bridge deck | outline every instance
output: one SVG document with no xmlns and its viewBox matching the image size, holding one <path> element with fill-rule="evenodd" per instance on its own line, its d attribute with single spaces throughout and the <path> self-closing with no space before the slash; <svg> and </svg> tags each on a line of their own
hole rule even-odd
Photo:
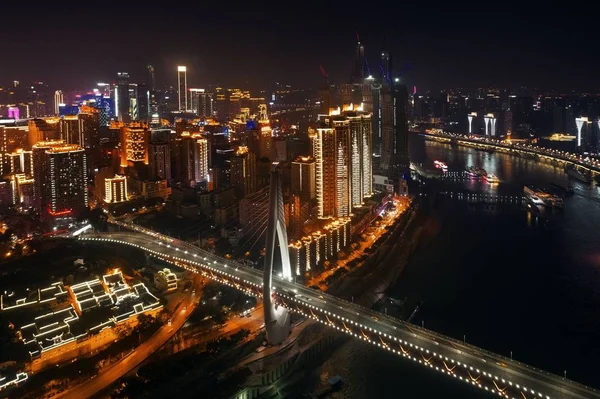
<svg viewBox="0 0 600 399">
<path fill-rule="evenodd" d="M 493 353 L 394 318 L 382 314 L 319 291 L 314 290 L 293 282 L 273 277 L 274 294 L 282 305 L 367 342 L 472 385 L 507 398 L 575 398 L 579 399 L 600 398 L 600 392 L 577 383 Z M 156 256 L 196 272 L 207 271 L 220 275 L 233 285 L 254 287 L 258 292 L 262 286 L 262 273 L 175 239 L 131 225 L 121 224 L 144 234 L 128 233 L 112 233 L 83 236 L 79 239 L 110 242 L 134 246 Z"/>
</svg>

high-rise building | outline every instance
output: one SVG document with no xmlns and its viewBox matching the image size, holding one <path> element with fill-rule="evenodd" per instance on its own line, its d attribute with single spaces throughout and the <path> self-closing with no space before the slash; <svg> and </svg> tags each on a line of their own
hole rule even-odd
<svg viewBox="0 0 600 399">
<path fill-rule="evenodd" d="M 155 75 L 155 70 L 153 65 L 148 65 L 147 70 L 148 68 L 148 98 L 149 116 L 150 120 L 153 125 L 155 121 L 160 121 L 160 118 L 158 110 L 158 103 L 156 94 Z"/>
<path fill-rule="evenodd" d="M 33 146 L 34 176 L 35 186 L 34 184 L 35 201 L 37 209 L 45 220 L 57 226 L 69 223 L 78 216 L 88 207 L 87 172 L 86 155 L 84 149 L 77 145 L 67 144 L 61 141 L 40 142 Z"/>
<path fill-rule="evenodd" d="M 152 180 L 171 180 L 171 160 L 169 142 L 153 142 L 149 144 L 149 178 Z"/>
<path fill-rule="evenodd" d="M 225 88 L 217 87 L 215 91 L 215 110 L 217 119 L 222 122 L 227 121 L 229 114 L 229 93 Z"/>
<path fill-rule="evenodd" d="M 209 166 L 208 167 L 209 157 L 209 146 L 208 142 L 201 134 L 184 132 L 178 139 L 172 141 L 171 146 L 173 157 L 177 158 L 174 163 L 174 176 L 177 181 L 181 182 L 190 187 L 196 187 L 197 184 L 208 180 Z"/>
<path fill-rule="evenodd" d="M 100 143 L 100 136 L 99 132 L 100 122 L 100 113 L 97 108 L 86 106 L 82 106 L 78 115 L 79 120 L 82 122 L 82 129 L 78 143 L 82 147 L 91 153 L 95 153 L 99 149 Z"/>
<path fill-rule="evenodd" d="M 141 163 L 148 164 L 148 152 L 149 136 L 150 134 L 147 128 L 140 125 L 136 126 L 124 126 L 120 128 L 121 140 L 120 139 L 121 151 L 121 167 L 125 167 L 129 166 L 129 163 Z"/>
<path fill-rule="evenodd" d="M 407 117 L 408 97 L 408 93 L 405 85 L 396 77 L 393 84 L 390 88 L 384 86 L 382 93 L 382 152 L 381 167 L 391 180 L 398 181 L 406 174 L 409 168 L 408 145 L 408 121 Z"/>
<path fill-rule="evenodd" d="M 81 138 L 82 133 L 83 135 L 83 120 L 80 120 L 77 115 L 66 115 L 59 120 L 60 128 L 60 139 L 64 140 L 68 144 L 80 144 Z"/>
<path fill-rule="evenodd" d="M 187 77 L 187 70 L 186 66 L 178 66 L 177 68 L 178 76 L 177 74 L 178 80 L 178 104 L 180 112 L 185 112 L 188 110 L 188 106 Z"/>
<path fill-rule="evenodd" d="M 37 118 L 28 121 L 29 132 L 28 137 L 28 145 L 30 147 L 41 141 L 56 140 L 60 139 L 60 118 L 52 117 L 50 118 Z"/>
<path fill-rule="evenodd" d="M 372 196 L 372 177 L 373 173 L 372 164 L 372 127 L 371 114 L 366 112 L 358 111 L 350 111 L 343 114 L 350 122 L 351 158 L 350 168 L 351 172 L 352 192 L 352 207 L 362 206 L 364 198 Z"/>
<path fill-rule="evenodd" d="M 359 107 L 347 106 L 345 111 L 335 110 L 322 120 L 321 128 L 308 130 L 312 143 L 313 155 L 315 162 L 315 174 L 318 217 L 323 218 L 351 216 L 352 208 L 361 206 L 365 198 L 372 194 L 372 176 L 373 172 L 372 153 L 372 128 L 371 113 L 365 112 Z"/>
<path fill-rule="evenodd" d="M 117 72 L 117 82 L 116 86 L 113 91 L 114 99 L 114 104 L 117 118 L 120 121 L 127 123 L 131 121 L 130 107 L 129 80 L 129 74 L 126 72 Z"/>
<path fill-rule="evenodd" d="M 64 99 L 63 92 L 60 90 L 56 90 L 54 96 L 54 115 L 57 116 L 59 115 L 59 110 L 60 106 L 64 104 Z"/>
<path fill-rule="evenodd" d="M 231 158 L 230 177 L 230 181 L 235 191 L 237 198 L 241 199 L 250 194 L 256 191 L 256 159 L 255 154 L 249 152 L 247 147 L 240 146 Z"/>
<path fill-rule="evenodd" d="M 299 157 L 291 163 L 291 193 L 301 196 L 310 201 L 316 198 L 316 164 L 314 158 L 310 157 Z"/>
<path fill-rule="evenodd" d="M 200 104 L 200 102 L 204 100 L 203 98 L 205 93 L 205 90 L 201 88 L 190 88 L 188 89 L 189 93 L 189 110 L 197 114 L 199 114 Z"/>
<path fill-rule="evenodd" d="M 146 123 L 149 122 L 150 112 L 149 105 L 150 107 L 150 92 L 147 83 L 141 83 L 137 85 L 137 120 L 141 121 Z"/>
<path fill-rule="evenodd" d="M 104 184 L 105 191 L 104 194 L 104 201 L 107 203 L 116 203 L 123 202 L 127 201 L 128 197 L 127 190 L 127 177 L 119 175 L 115 175 L 114 177 L 105 179 Z"/>
<path fill-rule="evenodd" d="M 309 136 L 312 142 L 312 151 L 315 162 L 315 182 L 318 211 L 316 215 L 320 218 L 327 218 L 336 216 L 336 169 L 337 171 L 336 131 L 332 128 L 318 128 L 309 130 Z"/>
</svg>

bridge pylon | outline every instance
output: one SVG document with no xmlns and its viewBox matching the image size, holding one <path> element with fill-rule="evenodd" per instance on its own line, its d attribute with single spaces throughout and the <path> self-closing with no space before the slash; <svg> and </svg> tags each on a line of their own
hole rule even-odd
<svg viewBox="0 0 600 399">
<path fill-rule="evenodd" d="M 271 172 L 270 180 L 269 203 L 265 250 L 266 250 L 263 274 L 263 302 L 265 326 L 268 342 L 273 345 L 279 344 L 289 335 L 290 327 L 290 315 L 288 310 L 281 306 L 277 306 L 273 303 L 272 292 L 272 281 L 275 258 L 276 243 L 279 243 L 280 265 L 281 274 L 282 278 L 291 280 L 292 276 L 291 265 L 289 255 L 281 182 L 281 172 L 275 167 Z"/>
</svg>

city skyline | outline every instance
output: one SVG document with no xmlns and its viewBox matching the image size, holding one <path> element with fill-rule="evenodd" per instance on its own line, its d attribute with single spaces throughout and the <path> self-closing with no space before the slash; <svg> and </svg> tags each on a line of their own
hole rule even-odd
<svg viewBox="0 0 600 399">
<path fill-rule="evenodd" d="M 61 11 L 40 7 L 27 13 L 19 12 L 6 19 L 0 29 L 11 36 L 11 61 L 0 66 L 0 75 L 4 84 L 13 80 L 30 81 L 47 81 L 53 86 L 69 89 L 89 87 L 99 81 L 113 81 L 117 71 L 128 71 L 134 81 L 147 81 L 146 65 L 150 63 L 155 66 L 158 86 L 177 84 L 173 70 L 176 65 L 186 65 L 188 69 L 188 87 L 208 85 L 269 87 L 275 81 L 308 88 L 321 84 L 320 64 L 329 74 L 334 84 L 344 83 L 350 78 L 356 32 L 360 35 L 368 60 L 374 65 L 379 52 L 385 48 L 393 54 L 395 70 L 405 75 L 408 85 L 427 88 L 470 86 L 535 87 L 568 90 L 572 88 L 593 91 L 600 86 L 593 67 L 598 57 L 593 51 L 593 29 L 587 24 L 572 25 L 576 14 L 548 9 L 533 14 L 534 9 L 518 11 L 508 3 L 504 10 L 427 8 L 416 5 L 394 6 L 391 12 L 363 19 L 353 7 L 339 9 L 332 5 L 322 5 L 319 13 L 310 13 L 306 10 L 274 11 L 267 13 L 243 6 L 230 13 L 212 4 L 190 19 L 199 23 L 181 24 L 168 8 L 139 9 L 134 6 L 122 6 L 110 25 L 104 25 L 98 40 L 106 44 L 106 51 L 89 46 L 85 38 L 73 39 L 73 32 L 82 32 L 99 17 L 83 4 L 73 11 L 69 25 L 56 24 L 54 17 Z M 36 26 L 36 31 L 22 29 L 26 20 Z M 157 29 L 146 28 L 147 21 L 156 21 Z M 201 10 L 190 6 L 189 15 Z M 306 26 L 323 26 L 316 31 Z M 47 65 L 61 65 L 61 68 L 48 68 Z M 158 29 L 160 25 L 174 29 Z"/>
</svg>

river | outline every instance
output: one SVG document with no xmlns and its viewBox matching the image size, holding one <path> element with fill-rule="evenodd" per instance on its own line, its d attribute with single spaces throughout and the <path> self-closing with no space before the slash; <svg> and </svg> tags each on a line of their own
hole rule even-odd
<svg viewBox="0 0 600 399">
<path fill-rule="evenodd" d="M 600 357 L 598 334 L 600 330 L 600 189 L 573 180 L 574 195 L 566 198 L 563 212 L 533 212 L 524 206 L 512 205 L 497 207 L 493 205 L 472 205 L 456 195 L 452 198 L 438 193 L 428 210 L 429 237 L 417 250 L 395 285 L 389 289 L 388 296 L 407 300 L 407 307 L 422 303 L 412 322 L 507 356 L 555 373 L 585 384 L 600 387 L 597 362 Z M 374 348 L 356 339 L 342 345 L 313 375 L 317 384 L 334 375 L 340 375 L 344 382 L 343 389 L 329 396 L 335 398 L 376 398 L 397 397 L 408 398 L 453 397 L 467 398 L 490 397 L 461 383 Z M 466 166 L 475 165 L 499 176 L 500 183 L 496 185 L 470 181 L 448 182 L 428 192 L 481 193 L 511 198 L 521 196 L 524 184 L 547 185 L 552 182 L 567 186 L 568 176 L 560 168 L 505 154 L 491 153 L 429 141 L 415 134 L 410 137 L 411 161 L 430 167 L 434 159 L 447 162 L 450 172 L 462 172 Z"/>
</svg>

